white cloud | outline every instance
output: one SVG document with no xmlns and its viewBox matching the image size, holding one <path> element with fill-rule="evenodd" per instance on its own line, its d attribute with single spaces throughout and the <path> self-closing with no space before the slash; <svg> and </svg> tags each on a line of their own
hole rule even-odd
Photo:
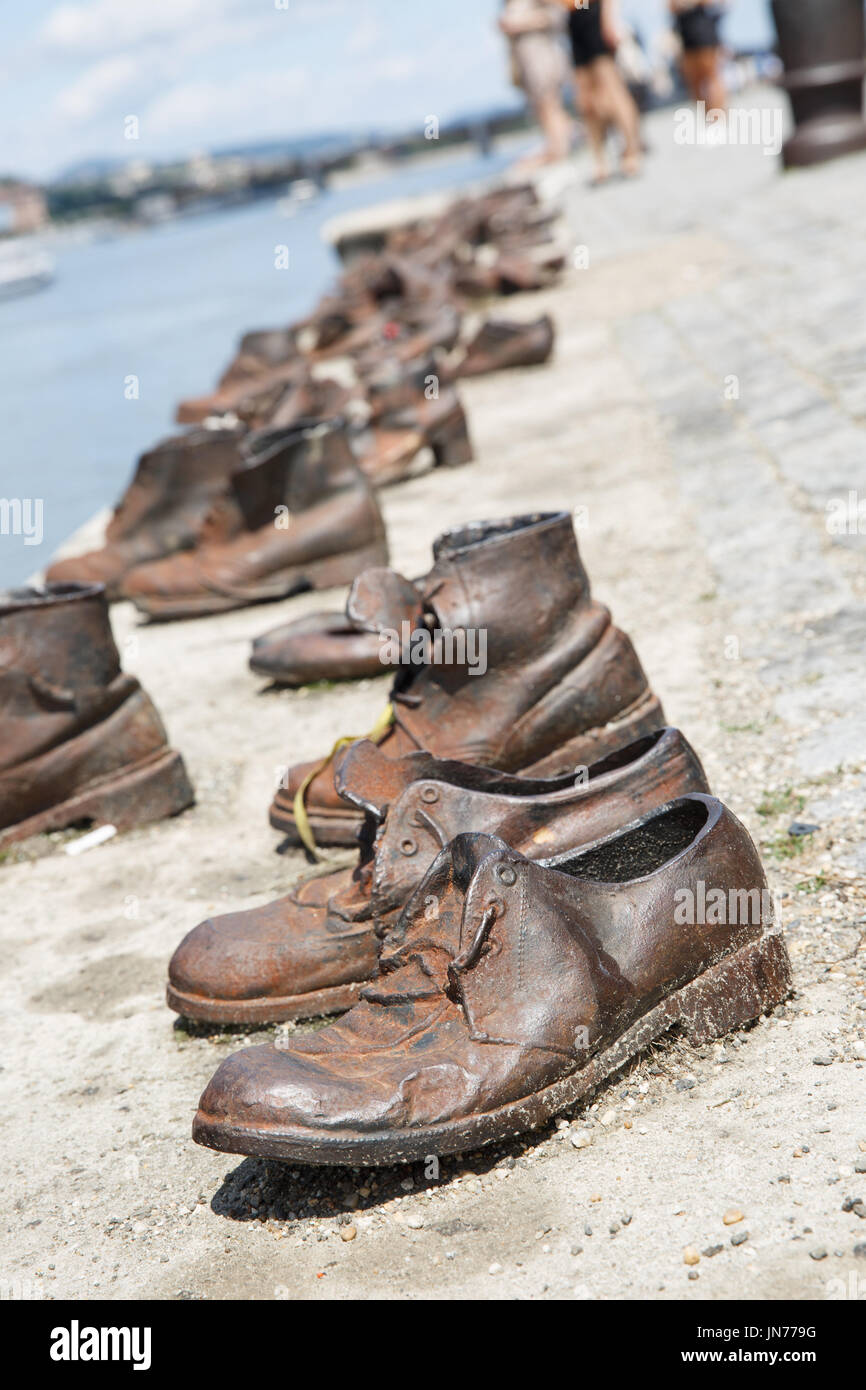
<svg viewBox="0 0 866 1390">
<path fill-rule="evenodd" d="M 371 16 L 367 15 L 361 17 L 357 25 L 348 38 L 345 51 L 350 55 L 357 56 L 371 52 L 379 45 L 383 43 L 384 37 L 384 32 L 380 23 Z"/>
<path fill-rule="evenodd" d="M 92 66 L 78 79 L 58 94 L 55 104 L 56 112 L 62 119 L 75 122 L 90 121 L 109 105 L 123 92 L 129 90 L 137 75 L 137 65 L 133 59 L 125 56 L 118 56 L 106 59 Z"/>
<path fill-rule="evenodd" d="M 255 72 L 243 74 L 228 82 L 197 81 L 181 83 L 159 95 L 142 116 L 142 130 L 150 137 L 168 136 L 181 142 L 191 139 L 201 139 L 208 143 L 225 139 L 227 131 L 237 132 L 237 138 L 243 139 L 260 134 L 293 133 L 296 123 L 298 102 L 309 93 L 309 78 L 302 68 L 292 68 L 263 73 Z"/>
<path fill-rule="evenodd" d="M 52 48 L 70 53 L 85 54 L 105 53 L 155 39 L 163 39 L 186 32 L 195 25 L 209 26 L 237 7 L 237 0 L 90 0 L 90 3 L 62 4 L 49 13 L 40 32 L 41 40 Z"/>
<path fill-rule="evenodd" d="M 410 53 L 392 55 L 383 58 L 371 67 L 370 76 L 374 82 L 400 83 L 408 81 L 423 71 L 423 67 L 418 58 Z"/>
</svg>

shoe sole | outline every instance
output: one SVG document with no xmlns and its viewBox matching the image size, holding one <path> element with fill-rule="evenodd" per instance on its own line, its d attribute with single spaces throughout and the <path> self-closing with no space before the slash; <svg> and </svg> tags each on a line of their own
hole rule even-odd
<svg viewBox="0 0 866 1390">
<path fill-rule="evenodd" d="M 174 750 L 169 749 L 155 757 L 126 769 L 80 791 L 75 795 L 13 826 L 0 830 L 0 848 L 36 835 L 65 828 L 80 821 L 91 821 L 95 826 L 113 824 L 119 830 L 125 830 L 171 817 L 191 806 L 195 798 L 181 755 Z"/>
<path fill-rule="evenodd" d="M 741 1028 L 787 997 L 791 988 L 791 968 L 783 937 L 772 931 L 730 955 L 663 1000 L 629 1028 L 619 1039 L 575 1073 L 536 1093 L 492 1111 L 438 1125 L 401 1130 L 361 1133 L 348 1130 L 318 1131 L 298 1126 L 289 1130 L 227 1122 L 198 1110 L 191 1135 L 197 1143 L 222 1151 L 322 1165 L 386 1165 L 469 1151 L 533 1130 L 575 1103 L 677 1025 L 696 1046 Z"/>
<path fill-rule="evenodd" d="M 579 766 L 590 766 L 631 743 L 664 727 L 665 719 L 660 701 L 650 692 L 615 721 L 579 735 L 548 756 L 520 770 L 518 775 L 529 777 L 552 777 L 562 774 L 564 770 Z M 361 815 L 336 810 L 332 812 L 318 811 L 309 814 L 309 822 L 317 845 L 328 848 L 356 848 L 358 832 L 364 822 Z M 269 821 L 272 827 L 282 833 L 292 846 L 303 847 L 293 812 L 275 799 L 270 806 Z"/>
<path fill-rule="evenodd" d="M 268 582 L 247 589 L 243 595 L 226 595 L 210 593 L 187 598 L 162 598 L 156 595 L 129 595 L 137 609 L 153 621 L 167 621 L 208 616 L 284 599 L 305 591 L 343 587 L 352 583 L 364 569 L 387 564 L 387 554 L 381 543 L 304 564 L 289 567 L 270 577 Z"/>
<path fill-rule="evenodd" d="M 344 1012 L 358 1003 L 360 991 L 366 982 L 360 982 L 332 987 L 298 996 L 263 997 L 241 1000 L 225 1000 L 185 993 L 167 984 L 166 1002 L 173 1011 L 196 1022 L 207 1022 L 219 1024 L 242 1023 L 266 1024 L 321 1017 Z"/>
<path fill-rule="evenodd" d="M 332 815 L 320 813 L 309 815 L 309 823 L 317 845 L 332 848 L 357 848 L 359 831 L 363 823 L 363 817 L 336 812 Z M 272 827 L 284 834 L 293 847 L 302 847 L 303 843 L 297 829 L 297 825 L 293 815 L 272 804 L 269 816 L 269 821 Z"/>
</svg>

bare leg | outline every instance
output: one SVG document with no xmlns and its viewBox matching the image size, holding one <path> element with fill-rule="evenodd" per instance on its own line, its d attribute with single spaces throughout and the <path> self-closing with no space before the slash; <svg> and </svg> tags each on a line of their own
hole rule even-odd
<svg viewBox="0 0 866 1390">
<path fill-rule="evenodd" d="M 721 49 L 716 48 L 706 50 L 705 86 L 708 108 L 727 111 L 728 99 L 723 74 Z"/>
<path fill-rule="evenodd" d="M 622 134 L 624 145 L 622 168 L 625 173 L 632 174 L 639 172 L 642 152 L 640 132 L 640 116 L 636 103 L 612 57 L 600 57 L 591 65 L 596 83 L 597 101 L 602 113 Z"/>
<path fill-rule="evenodd" d="M 722 73 L 721 52 L 720 48 L 708 48 L 683 53 L 681 60 L 682 73 L 691 97 L 696 102 L 704 100 L 708 109 L 727 110 L 727 94 Z"/>
<path fill-rule="evenodd" d="M 550 93 L 538 102 L 538 119 L 546 135 L 550 160 L 555 161 L 565 159 L 570 151 L 572 136 L 572 120 L 565 108 L 560 93 Z"/>
<path fill-rule="evenodd" d="M 695 51 L 682 52 L 680 63 L 682 74 L 691 99 L 696 103 L 705 99 L 703 87 L 703 69 L 700 60 L 700 53 Z"/>
<path fill-rule="evenodd" d="M 592 70 L 593 64 L 575 69 L 576 98 L 579 112 L 584 122 L 595 164 L 595 177 L 597 181 L 605 181 L 609 176 L 605 139 L 605 122 L 599 110 L 596 93 L 595 75 Z"/>
</svg>

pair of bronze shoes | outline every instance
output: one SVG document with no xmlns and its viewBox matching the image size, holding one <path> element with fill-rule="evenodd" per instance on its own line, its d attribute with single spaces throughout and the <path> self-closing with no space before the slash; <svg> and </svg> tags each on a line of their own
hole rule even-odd
<svg viewBox="0 0 866 1390">
<path fill-rule="evenodd" d="M 569 517 L 553 514 L 474 524 L 439 538 L 432 572 L 413 585 L 387 572 L 357 581 L 348 609 L 354 620 L 394 622 L 403 603 L 412 632 L 486 624 L 490 666 L 472 676 L 465 662 L 397 670 L 392 727 L 379 743 L 355 742 L 338 762 L 292 770 L 298 790 L 278 794 L 270 818 L 300 840 L 304 821 L 323 842 L 339 843 L 360 828 L 359 866 L 311 878 L 270 906 L 205 922 L 186 938 L 170 963 L 169 1004 L 183 1015 L 217 1023 L 262 1023 L 349 1011 L 323 1030 L 239 1052 L 222 1064 L 201 1099 L 193 1134 L 198 1141 L 228 1151 L 324 1163 L 382 1163 L 462 1151 L 544 1123 L 673 1026 L 701 1041 L 745 1024 L 786 996 L 791 978 L 783 940 L 771 930 L 772 910 L 760 861 L 746 830 L 710 793 L 701 764 L 681 732 L 668 727 L 629 642 L 591 599 Z"/>
<path fill-rule="evenodd" d="M 364 568 L 387 562 L 385 526 L 374 492 L 355 459 L 346 422 L 339 417 L 328 420 L 300 420 L 284 427 L 248 433 L 239 428 L 200 429 L 166 442 L 141 459 L 135 477 L 109 526 L 103 549 L 54 563 L 46 573 L 50 583 L 101 582 L 111 599 L 129 599 L 149 618 L 164 620 L 212 615 L 256 603 L 284 598 L 304 590 L 349 584 Z"/>
</svg>

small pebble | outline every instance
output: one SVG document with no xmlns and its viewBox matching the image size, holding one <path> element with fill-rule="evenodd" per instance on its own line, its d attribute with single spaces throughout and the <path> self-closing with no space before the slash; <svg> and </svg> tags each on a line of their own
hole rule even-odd
<svg viewBox="0 0 866 1390">
<path fill-rule="evenodd" d="M 695 1247 L 690 1246 L 683 1249 L 683 1262 L 687 1265 L 692 1266 L 698 1264 L 700 1259 L 700 1254 Z"/>
<path fill-rule="evenodd" d="M 825 1247 L 816 1247 L 809 1251 L 811 1259 L 816 1261 L 820 1261 L 826 1258 L 828 1253 Z"/>
<path fill-rule="evenodd" d="M 731 1238 L 731 1245 L 735 1247 L 745 1243 L 749 1239 L 749 1235 L 747 1231 L 739 1231 L 734 1233 Z"/>
<path fill-rule="evenodd" d="M 341 1238 L 344 1242 L 351 1242 L 357 1237 L 357 1230 L 355 1226 L 350 1224 L 341 1228 L 340 1232 Z"/>
<path fill-rule="evenodd" d="M 493 1262 L 489 1267 L 488 1273 L 491 1275 L 496 1275 L 502 1272 L 502 1265 L 497 1262 Z"/>
<path fill-rule="evenodd" d="M 722 1251 L 724 1247 L 720 1243 L 709 1247 L 702 1252 L 703 1256 L 707 1258 L 712 1258 Z"/>
<path fill-rule="evenodd" d="M 723 1216 L 723 1223 L 727 1226 L 734 1225 L 740 1222 L 744 1219 L 744 1214 L 741 1209 L 735 1207 L 727 1210 Z"/>
</svg>

